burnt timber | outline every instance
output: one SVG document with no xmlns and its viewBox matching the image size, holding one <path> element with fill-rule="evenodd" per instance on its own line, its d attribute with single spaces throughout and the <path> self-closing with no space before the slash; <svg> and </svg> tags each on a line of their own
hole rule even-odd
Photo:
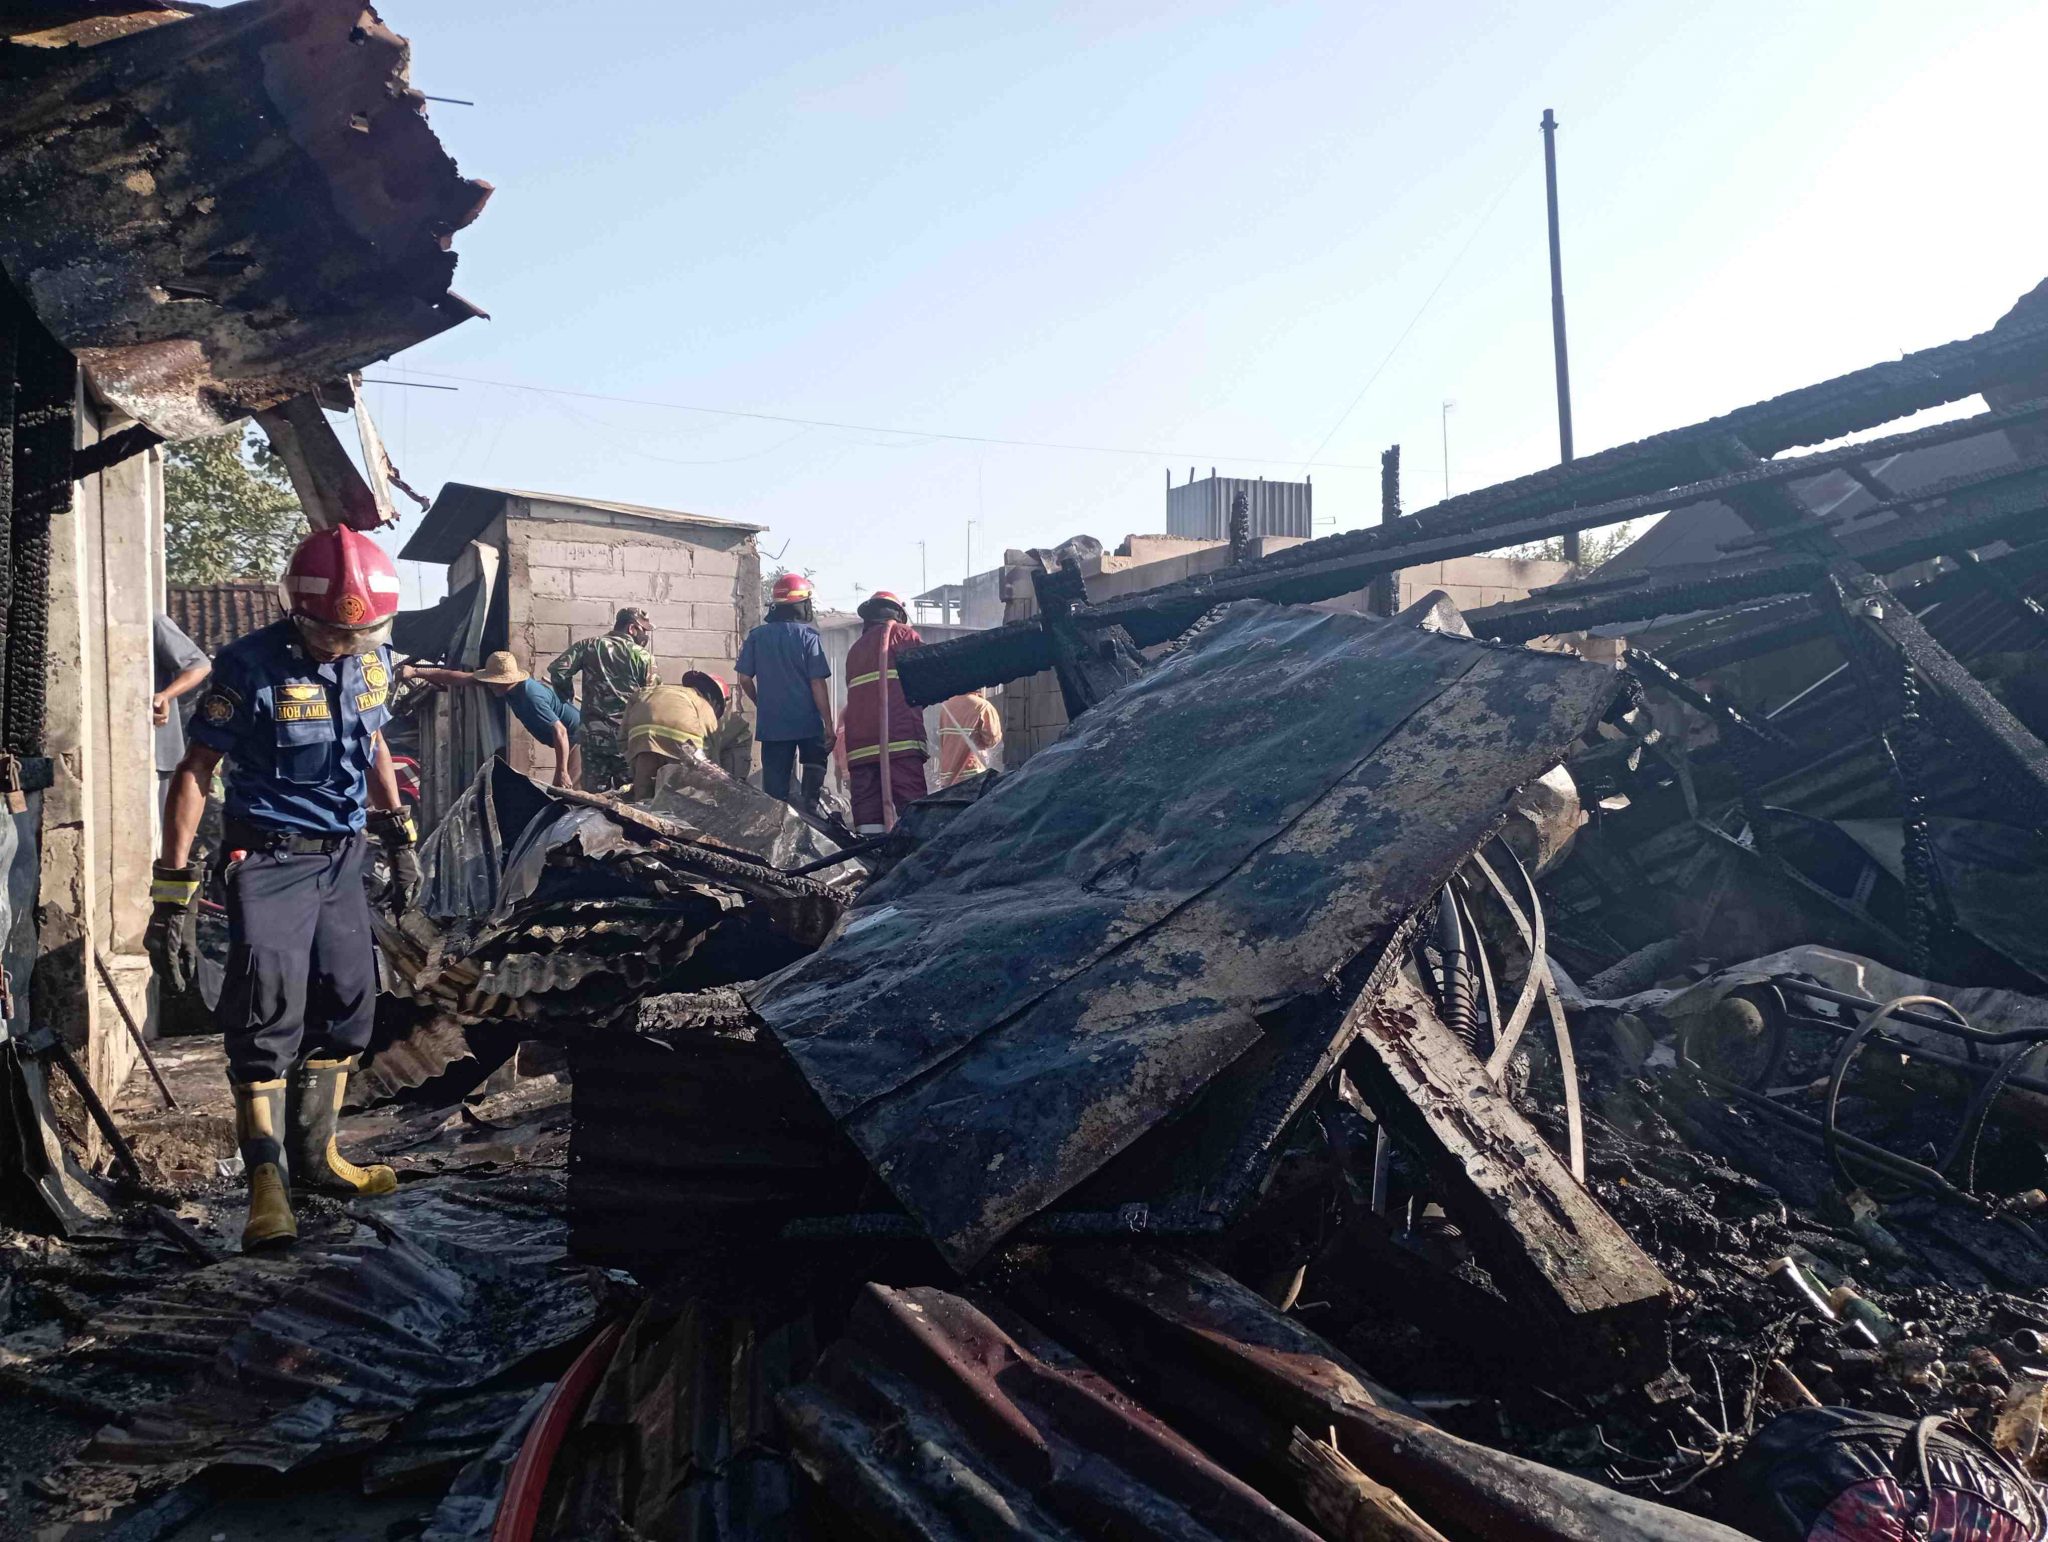
<svg viewBox="0 0 2048 1542">
<path fill-rule="evenodd" d="M 2033 382 L 2048 373 L 2048 318 L 2029 302 L 2044 294 L 2040 288 L 1996 326 L 1977 336 L 1908 355 L 1738 409 L 1723 416 L 1587 456 L 1425 508 L 1397 522 L 1321 538 L 1256 560 L 1075 612 L 1071 623 L 1083 632 L 1120 625 L 1141 649 L 1172 640 L 1214 605 L 1248 597 L 1303 604 L 1354 592 L 1378 575 L 1408 566 L 1601 525 L 1786 477 L 1777 465 L 1730 471 L 1713 459 L 1717 448 L 1732 436 L 1761 458 L 1844 436 L 2001 386 L 2028 389 L 2028 395 L 2010 406 L 2017 419 L 2035 412 Z M 1054 665 L 1051 643 L 1037 622 L 1018 622 L 985 633 L 946 641 L 905 656 L 899 667 L 907 695 L 920 705 L 1039 672 Z M 1832 456 L 1809 458 L 1808 471 L 1843 463 Z M 1930 432 L 1953 437 L 1956 427 L 1943 424 Z M 1860 460 L 1879 446 L 1843 453 Z"/>
</svg>

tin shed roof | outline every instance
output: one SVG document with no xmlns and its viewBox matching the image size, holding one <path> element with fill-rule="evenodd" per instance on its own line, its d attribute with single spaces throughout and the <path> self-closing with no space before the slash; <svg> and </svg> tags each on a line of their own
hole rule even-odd
<svg viewBox="0 0 2048 1542">
<path fill-rule="evenodd" d="M 766 526 L 665 508 L 604 500 L 580 495 L 447 482 L 399 555 L 406 560 L 449 563 L 474 541 L 510 500 L 616 514 L 684 527 L 723 529 L 756 534 Z"/>
</svg>

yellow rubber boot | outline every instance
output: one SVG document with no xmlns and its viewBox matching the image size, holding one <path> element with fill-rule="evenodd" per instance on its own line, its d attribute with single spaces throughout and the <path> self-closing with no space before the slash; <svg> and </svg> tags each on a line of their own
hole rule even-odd
<svg viewBox="0 0 2048 1542">
<path fill-rule="evenodd" d="M 394 1170 L 384 1165 L 358 1166 L 341 1157 L 336 1144 L 336 1130 L 349 1072 L 354 1068 L 354 1056 L 336 1059 L 312 1059 L 303 1063 L 292 1076 L 289 1107 L 290 1180 L 295 1187 L 346 1197 L 372 1197 L 394 1193 L 398 1186 Z"/>
<path fill-rule="evenodd" d="M 286 1081 L 280 1080 L 233 1085 L 237 1136 L 248 1180 L 249 1208 L 242 1239 L 244 1252 L 284 1245 L 297 1240 L 296 1222 L 289 1203 L 280 1136 L 286 1101 Z"/>
</svg>

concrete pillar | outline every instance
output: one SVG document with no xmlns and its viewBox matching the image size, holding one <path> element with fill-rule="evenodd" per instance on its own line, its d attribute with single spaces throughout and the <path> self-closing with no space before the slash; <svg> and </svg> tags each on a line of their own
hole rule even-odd
<svg viewBox="0 0 2048 1542">
<path fill-rule="evenodd" d="M 96 1085 L 105 1086 L 93 1052 L 98 1042 L 99 994 L 93 983 L 91 958 L 95 919 L 100 913 L 93 802 L 95 766 L 93 688 L 99 674 L 94 618 L 94 553 L 99 515 L 99 478 L 79 484 L 71 510 L 51 522 L 45 745 L 53 763 L 53 783 L 41 798 L 41 865 L 36 900 L 39 941 L 31 988 L 35 1019 L 57 1031 L 81 1057 Z M 89 443 L 98 439 L 89 410 L 80 410 L 81 439 Z"/>
<path fill-rule="evenodd" d="M 99 763 L 105 769 L 96 803 L 108 812 L 100 851 L 105 950 L 111 955 L 140 955 L 150 912 L 147 890 L 157 825 L 154 735 L 149 713 L 154 686 L 152 619 L 163 603 L 158 586 L 155 533 L 161 526 L 162 489 L 161 454 L 154 449 L 122 463 L 99 476 L 101 613 Z"/>
</svg>

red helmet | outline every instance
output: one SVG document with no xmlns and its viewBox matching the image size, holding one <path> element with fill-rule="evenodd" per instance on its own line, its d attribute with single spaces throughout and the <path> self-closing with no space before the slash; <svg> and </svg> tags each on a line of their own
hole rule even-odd
<svg viewBox="0 0 2048 1542">
<path fill-rule="evenodd" d="M 813 587 L 809 578 L 799 573 L 785 572 L 775 578 L 771 593 L 772 603 L 792 603 L 812 599 Z"/>
<path fill-rule="evenodd" d="M 314 532 L 299 544 L 287 565 L 279 586 L 280 600 L 308 638 L 320 644 L 323 651 L 340 653 L 381 644 L 388 636 L 391 619 L 399 607 L 400 584 L 395 564 L 376 540 L 354 529 L 338 527 Z"/>
<path fill-rule="evenodd" d="M 716 715 L 723 717 L 730 699 L 730 691 L 725 681 L 719 676 L 711 672 L 693 669 L 683 673 L 680 683 L 697 691 L 710 702 Z"/>
<path fill-rule="evenodd" d="M 902 598 L 892 591 L 878 590 L 858 607 L 856 613 L 863 621 L 872 623 L 887 617 L 892 609 L 896 618 L 908 621 L 908 610 Z"/>
</svg>

